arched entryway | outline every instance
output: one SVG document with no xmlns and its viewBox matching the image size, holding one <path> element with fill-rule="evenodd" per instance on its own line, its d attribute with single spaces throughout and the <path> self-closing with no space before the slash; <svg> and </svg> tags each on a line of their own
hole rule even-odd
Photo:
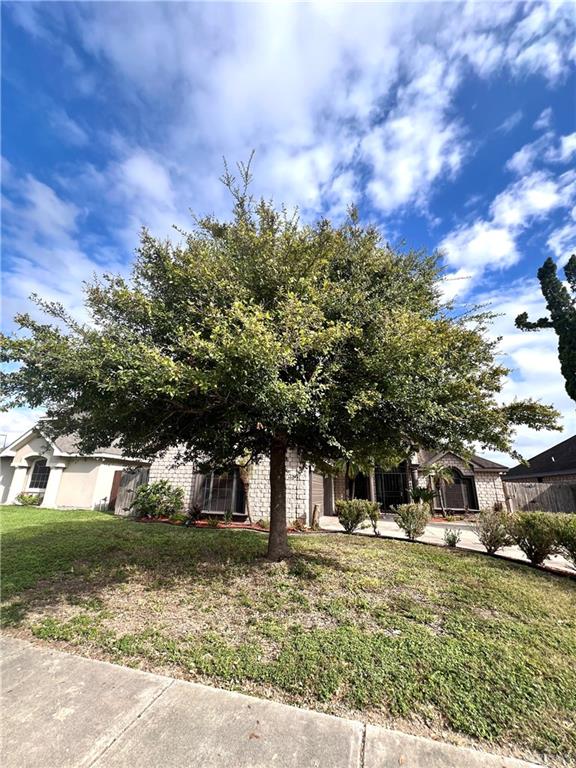
<svg viewBox="0 0 576 768">
<path fill-rule="evenodd" d="M 446 510 L 459 510 L 478 509 L 478 504 L 474 478 L 472 475 L 465 475 L 461 470 L 456 467 L 450 467 L 454 482 L 451 484 L 444 484 L 443 492 Z"/>
</svg>

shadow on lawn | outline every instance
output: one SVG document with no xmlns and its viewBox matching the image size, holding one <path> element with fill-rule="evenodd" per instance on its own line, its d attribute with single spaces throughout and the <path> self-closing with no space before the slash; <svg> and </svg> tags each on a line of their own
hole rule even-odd
<svg viewBox="0 0 576 768">
<path fill-rule="evenodd" d="M 193 576 L 216 587 L 232 577 L 249 578 L 259 573 L 273 573 L 280 566 L 265 559 L 267 536 L 249 531 L 213 530 L 141 524 L 131 521 L 109 518 L 95 521 L 54 521 L 44 526 L 31 526 L 9 531 L 3 536 L 2 553 L 2 627 L 17 627 L 30 611 L 49 608 L 65 602 L 69 604 L 98 600 L 105 589 L 114 584 L 128 583 L 133 576 L 146 579 L 147 588 L 167 590 L 178 588 L 183 577 Z M 310 581 L 319 578 L 324 569 L 343 569 L 338 559 L 315 551 L 302 552 L 300 546 L 286 565 L 287 575 L 297 580 Z"/>
</svg>

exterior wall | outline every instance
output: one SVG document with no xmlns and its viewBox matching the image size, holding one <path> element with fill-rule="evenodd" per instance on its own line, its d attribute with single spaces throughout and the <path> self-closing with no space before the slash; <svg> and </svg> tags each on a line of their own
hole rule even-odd
<svg viewBox="0 0 576 768">
<path fill-rule="evenodd" d="M 298 518 L 302 518 L 309 522 L 309 504 L 310 500 L 309 489 L 309 467 L 301 464 L 297 451 L 291 449 L 288 453 L 286 463 L 286 494 L 287 516 L 288 521 Z M 250 484 L 249 497 L 251 515 L 254 520 L 270 517 L 269 459 L 264 457 L 254 468 Z"/>
<path fill-rule="evenodd" d="M 63 473 L 56 498 L 56 505 L 60 507 L 89 509 L 93 508 L 96 483 L 102 463 L 95 459 L 70 459 Z"/>
<path fill-rule="evenodd" d="M 576 484 L 576 473 L 572 474 L 560 475 L 550 475 L 542 477 L 542 482 L 549 483 L 575 484 Z"/>
<path fill-rule="evenodd" d="M 52 451 L 49 445 L 44 438 L 38 436 L 32 438 L 17 451 L 12 461 L 14 465 L 20 464 L 31 457 L 39 457 L 46 458 L 49 462 L 52 455 Z"/>
<path fill-rule="evenodd" d="M 486 472 L 476 471 L 475 478 L 476 492 L 480 509 L 492 509 L 495 503 L 505 504 L 505 497 L 504 488 L 501 475 L 495 472 Z"/>
<path fill-rule="evenodd" d="M 187 510 L 191 504 L 195 478 L 197 474 L 193 463 L 188 463 L 175 466 L 176 457 L 179 449 L 175 447 L 170 449 L 164 454 L 153 461 L 150 467 L 149 482 L 151 483 L 161 480 L 168 480 L 172 485 L 181 487 L 184 491 L 184 505 Z"/>
<path fill-rule="evenodd" d="M 286 496 L 288 521 L 303 516 L 308 521 L 309 511 L 309 467 L 301 465 L 296 451 L 289 450 L 286 463 Z M 192 501 L 197 473 L 193 462 L 174 467 L 178 449 L 173 447 L 161 457 L 155 459 L 150 468 L 149 483 L 165 478 L 173 485 L 182 487 L 184 491 L 184 504 L 187 509 Z M 264 457 L 253 469 L 249 490 L 249 502 L 252 519 L 270 518 L 269 460 Z"/>
<path fill-rule="evenodd" d="M 504 480 L 508 483 L 535 483 L 539 482 L 548 483 L 571 484 L 572 485 L 576 484 L 576 473 L 570 470 L 566 474 L 548 475 L 535 475 L 512 477 L 505 477 Z"/>
<path fill-rule="evenodd" d="M 475 470 L 473 475 L 479 509 L 491 509 L 498 502 L 505 504 L 505 495 L 502 480 L 502 476 L 496 472 L 490 472 L 479 470 Z M 470 476 L 470 467 L 463 459 L 452 453 L 447 453 L 434 462 L 447 467 L 454 467 L 462 471 L 466 476 Z M 435 506 L 438 508 L 438 501 Z"/>
<path fill-rule="evenodd" d="M 7 500 L 8 496 L 14 473 L 14 469 L 11 465 L 11 457 L 6 457 L 1 459 L 0 460 L 0 504 L 5 503 Z"/>
<path fill-rule="evenodd" d="M 116 471 L 121 471 L 126 468 L 127 464 L 101 463 L 97 473 L 92 502 L 92 508 L 104 511 L 108 509 L 108 504 L 110 497 L 114 475 Z"/>
</svg>

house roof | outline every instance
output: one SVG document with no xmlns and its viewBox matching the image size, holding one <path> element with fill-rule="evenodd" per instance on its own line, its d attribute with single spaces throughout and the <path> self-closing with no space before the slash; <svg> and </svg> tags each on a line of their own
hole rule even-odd
<svg viewBox="0 0 576 768">
<path fill-rule="evenodd" d="M 89 454 L 82 453 L 79 448 L 79 438 L 75 435 L 65 435 L 59 436 L 53 439 L 46 435 L 42 428 L 41 422 L 40 422 L 20 436 L 6 447 L 0 452 L 0 457 L 7 457 L 14 456 L 17 450 L 28 442 L 35 434 L 41 437 L 53 448 L 56 455 L 74 457 L 80 457 L 125 458 L 119 448 L 115 446 L 102 447 Z"/>
<path fill-rule="evenodd" d="M 472 468 L 484 471 L 502 472 L 506 471 L 508 467 L 499 463 L 492 461 L 476 455 L 471 455 L 467 460 L 454 453 L 453 455 L 457 456 L 470 464 Z M 422 450 L 417 453 L 419 466 L 426 466 L 434 463 L 444 456 L 453 452 L 447 451 L 428 451 Z"/>
<path fill-rule="evenodd" d="M 576 474 L 576 434 L 539 454 L 529 459 L 527 465 L 520 464 L 510 469 L 505 478 L 512 478 L 531 477 L 551 475 Z"/>
</svg>

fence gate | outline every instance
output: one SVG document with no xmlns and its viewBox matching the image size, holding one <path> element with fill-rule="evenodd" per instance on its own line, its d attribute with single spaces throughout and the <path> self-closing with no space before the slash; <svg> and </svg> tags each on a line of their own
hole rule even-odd
<svg viewBox="0 0 576 768">
<path fill-rule="evenodd" d="M 133 515 L 131 506 L 136 488 L 141 485 L 147 483 L 149 474 L 149 467 L 139 467 L 137 468 L 128 468 L 122 471 L 114 511 L 116 515 L 128 517 Z"/>
<path fill-rule="evenodd" d="M 576 484 L 515 482 L 503 482 L 504 489 L 509 508 L 513 511 L 529 511 L 562 512 L 572 513 L 576 512 Z"/>
</svg>

